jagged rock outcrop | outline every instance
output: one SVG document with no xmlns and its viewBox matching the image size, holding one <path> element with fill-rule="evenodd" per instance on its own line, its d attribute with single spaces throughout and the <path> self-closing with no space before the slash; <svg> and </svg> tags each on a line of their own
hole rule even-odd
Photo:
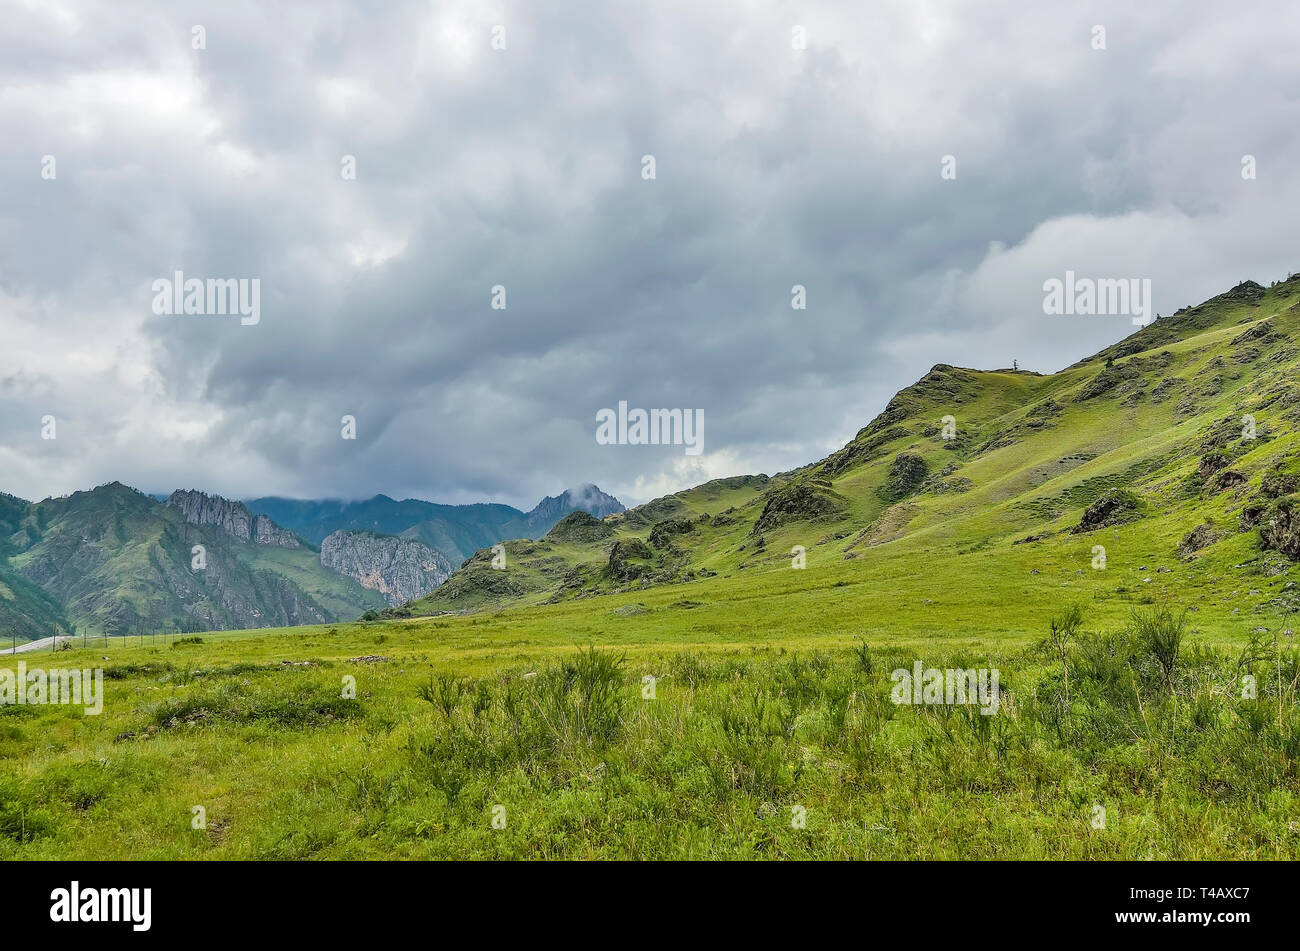
<svg viewBox="0 0 1300 951">
<path fill-rule="evenodd" d="M 761 513 L 750 532 L 750 536 L 758 536 L 795 521 L 813 521 L 830 517 L 844 510 L 840 499 L 830 490 L 827 482 L 815 480 L 792 484 L 769 493 Z"/>
<path fill-rule="evenodd" d="M 1278 500 L 1260 516 L 1259 533 L 1261 549 L 1278 551 L 1293 561 L 1300 561 L 1300 509 L 1294 496 L 1287 496 Z"/>
<path fill-rule="evenodd" d="M 1138 498 L 1131 493 L 1123 490 L 1109 490 L 1087 507 L 1082 517 L 1080 524 L 1071 529 L 1071 532 L 1077 534 L 1126 523 L 1140 517 Z"/>
<path fill-rule="evenodd" d="M 427 594 L 447 579 L 455 569 L 445 556 L 415 539 L 383 535 L 369 531 L 334 531 L 321 541 L 321 565 L 353 579 L 369 590 L 378 591 L 389 604 L 403 604 Z"/>
<path fill-rule="evenodd" d="M 423 596 L 437 587 L 452 574 L 454 567 L 444 556 L 424 543 L 415 540 L 370 532 L 335 531 L 321 542 L 321 565 L 357 580 L 364 587 L 381 593 L 389 604 L 395 606 Z"/>
<path fill-rule="evenodd" d="M 627 538 L 616 541 L 610 551 L 607 568 L 611 576 L 618 581 L 625 582 L 636 580 L 645 573 L 647 566 L 641 563 L 654 558 L 654 553 L 646 543 L 637 538 Z"/>
<path fill-rule="evenodd" d="M 291 532 L 280 527 L 270 519 L 261 515 L 254 516 L 242 503 L 194 490 L 175 490 L 167 501 L 167 506 L 178 509 L 188 523 L 203 525 L 215 525 L 239 540 L 256 544 L 290 548 L 302 547 L 301 541 Z"/>
<path fill-rule="evenodd" d="M 256 526 L 234 507 L 215 505 L 208 499 L 181 496 L 172 507 L 118 482 L 48 500 L 19 509 L 0 500 L 0 527 L 14 526 L 17 515 L 31 531 L 9 534 L 0 545 L 0 584 L 33 605 L 46 636 L 57 625 L 93 636 L 182 631 L 221 630 L 318 623 L 350 617 L 383 603 L 380 596 L 320 566 L 315 553 L 297 543 L 292 549 L 264 548 L 237 537 L 246 523 L 251 537 L 256 537 Z M 225 523 L 191 521 L 177 512 L 187 504 L 195 518 L 225 516 Z M 28 630 L 1 604 L 0 619 L 18 631 Z M 21 564 L 5 564 L 8 552 L 22 555 Z"/>
<path fill-rule="evenodd" d="M 290 531 L 281 527 L 265 516 L 259 515 L 253 517 L 252 540 L 257 544 L 288 548 L 297 548 L 302 547 L 301 541 Z"/>
<path fill-rule="evenodd" d="M 914 453 L 901 453 L 895 457 L 891 465 L 886 482 L 881 489 L 881 496 L 888 501 L 898 501 L 916 492 L 927 477 L 927 467 L 924 459 Z"/>
<path fill-rule="evenodd" d="M 653 527 L 649 535 L 649 542 L 654 548 L 662 549 L 670 547 L 672 536 L 690 532 L 694 524 L 690 518 L 678 518 L 667 519 L 657 523 Z"/>
<path fill-rule="evenodd" d="M 588 543 L 610 537 L 615 533 L 610 526 L 586 512 L 579 510 L 571 513 L 562 518 L 545 536 L 545 540 L 557 543 Z"/>
</svg>

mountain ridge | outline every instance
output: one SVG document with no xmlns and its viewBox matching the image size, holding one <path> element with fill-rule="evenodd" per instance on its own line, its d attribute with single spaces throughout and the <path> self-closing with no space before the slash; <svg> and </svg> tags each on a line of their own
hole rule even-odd
<svg viewBox="0 0 1300 951">
<path fill-rule="evenodd" d="M 355 615 L 384 603 L 382 598 L 353 581 L 321 567 L 315 552 L 301 545 L 258 544 L 251 520 L 245 540 L 236 509 L 224 509 L 236 519 L 236 535 L 218 523 L 190 521 L 178 506 L 169 506 L 117 481 L 65 496 L 22 505 L 7 501 L 0 518 L 0 619 L 10 634 L 32 639 L 63 631 L 99 636 L 164 631 L 186 632 L 333 621 Z"/>
<path fill-rule="evenodd" d="M 600 511 L 621 510 L 621 503 L 590 485 L 545 499 L 528 513 L 492 502 L 456 507 L 376 496 L 378 507 L 397 521 L 392 533 L 363 528 L 335 529 L 315 544 L 245 503 L 195 489 L 178 489 L 166 496 L 147 495 L 117 480 L 35 503 L 0 492 L 0 630 L 14 640 L 26 641 L 70 631 L 109 636 L 147 631 L 195 631 L 333 622 L 404 603 L 428 593 L 448 577 L 456 565 L 429 539 L 446 544 L 457 554 L 456 539 L 495 541 L 542 531 L 583 501 Z"/>
<path fill-rule="evenodd" d="M 478 550 L 511 538 L 535 537 L 548 531 L 560 518 L 582 505 L 589 505 L 603 512 L 623 510 L 623 504 L 591 483 L 566 490 L 558 496 L 544 498 L 528 512 L 500 503 L 485 502 L 451 505 L 410 498 L 398 501 L 381 494 L 353 502 L 335 499 L 293 499 L 271 496 L 244 501 L 250 511 L 266 516 L 313 545 L 319 545 L 326 535 L 338 530 L 371 531 L 417 540 L 434 549 L 457 565 Z"/>
</svg>

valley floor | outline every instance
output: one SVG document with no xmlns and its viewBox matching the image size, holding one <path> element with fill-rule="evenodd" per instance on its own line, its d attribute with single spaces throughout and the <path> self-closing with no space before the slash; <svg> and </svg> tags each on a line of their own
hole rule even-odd
<svg viewBox="0 0 1300 951">
<path fill-rule="evenodd" d="M 1243 597 L 1284 577 L 1205 586 L 1185 567 L 1130 586 L 1119 574 L 1080 572 L 1066 550 L 1030 552 L 1023 547 L 991 571 L 978 555 L 934 556 L 919 573 L 914 559 L 878 557 L 489 614 L 222 634 L 163 643 L 80 647 L 23 658 L 28 667 L 103 668 L 106 680 L 102 715 L 63 706 L 0 706 L 0 858 L 844 858 L 1293 859 L 1300 855 L 1300 721 L 1295 704 L 1298 661 L 1279 620 Z M 997 668 L 1003 693 L 994 716 L 960 704 L 897 705 L 892 671 L 925 668 Z M 1053 619 L 1066 622 L 1061 645 L 1048 641 Z M 1184 605 L 1194 608 L 1178 641 L 1175 620 Z M 1070 604 L 1082 607 L 1081 625 L 1069 625 Z"/>
</svg>

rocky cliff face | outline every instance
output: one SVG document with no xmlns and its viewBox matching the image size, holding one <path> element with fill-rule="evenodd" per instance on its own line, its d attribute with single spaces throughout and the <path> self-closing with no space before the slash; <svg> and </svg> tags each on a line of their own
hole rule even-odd
<svg viewBox="0 0 1300 951">
<path fill-rule="evenodd" d="M 256 544 L 290 548 L 296 548 L 301 547 L 301 542 L 292 532 L 279 526 L 270 519 L 261 515 L 253 516 L 253 526 L 252 531 L 253 539 Z"/>
<path fill-rule="evenodd" d="M 427 594 L 443 582 L 454 571 L 454 566 L 436 550 L 416 540 L 367 532 L 337 531 L 324 538 L 321 544 L 321 565 L 357 580 L 364 587 L 381 593 L 390 605 L 399 605 Z"/>
<path fill-rule="evenodd" d="M 261 515 L 255 516 L 241 503 L 193 490 L 177 490 L 168 498 L 166 505 L 179 509 L 186 521 L 193 524 L 217 526 L 239 540 L 257 544 L 291 548 L 301 547 L 301 543 L 293 533 L 277 525 L 270 519 Z"/>
</svg>

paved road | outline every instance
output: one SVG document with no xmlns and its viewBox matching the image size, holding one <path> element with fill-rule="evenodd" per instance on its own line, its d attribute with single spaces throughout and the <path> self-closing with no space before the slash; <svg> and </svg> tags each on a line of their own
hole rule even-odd
<svg viewBox="0 0 1300 951">
<path fill-rule="evenodd" d="M 17 654 L 41 651 L 51 652 L 56 638 L 48 637 L 33 641 L 19 644 L 16 649 Z M 11 646 L 0 649 L 0 654 L 12 654 L 16 651 Z M 72 635 L 59 635 L 56 640 L 62 642 L 74 639 Z"/>
</svg>

